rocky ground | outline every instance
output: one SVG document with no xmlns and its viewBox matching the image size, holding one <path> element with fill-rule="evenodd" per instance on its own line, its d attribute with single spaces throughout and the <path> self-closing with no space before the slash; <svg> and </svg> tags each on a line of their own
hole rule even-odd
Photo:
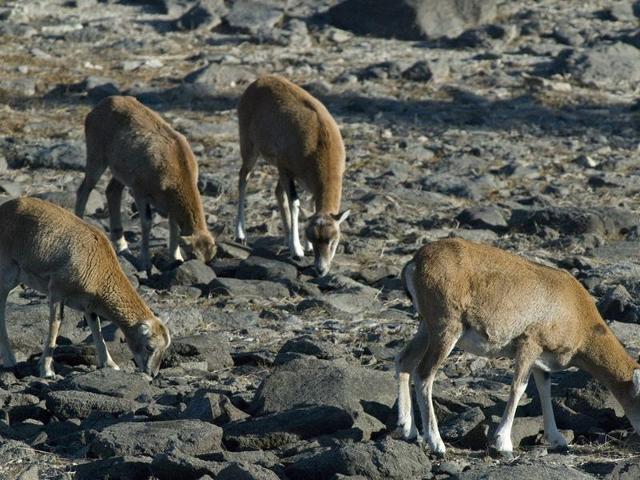
<svg viewBox="0 0 640 480">
<path fill-rule="evenodd" d="M 640 198 L 639 101 L 640 61 L 639 6 L 627 1 L 584 1 L 484 2 L 478 19 L 462 19 L 449 10 L 435 23 L 419 9 L 426 38 L 416 26 L 413 10 L 395 0 L 157 1 L 34 0 L 1 2 L 0 13 L 0 198 L 34 194 L 71 208 L 84 164 L 83 119 L 98 99 L 117 93 L 135 95 L 187 136 L 200 161 L 202 193 L 211 229 L 220 231 L 220 256 L 209 266 L 192 260 L 176 268 L 163 255 L 169 225 L 157 215 L 153 232 L 157 267 L 150 279 L 123 257 L 122 265 L 147 301 L 171 328 L 175 340 L 160 375 L 151 384 L 135 371 L 119 332 L 107 326 L 110 350 L 125 371 L 95 370 L 89 331 L 78 314 L 68 310 L 55 357 L 59 378 L 45 381 L 33 375 L 49 315 L 44 295 L 16 288 L 7 307 L 10 335 L 21 362 L 16 370 L 0 372 L 0 478 L 100 478 L 343 479 L 347 478 L 532 479 L 640 478 L 640 445 L 614 401 L 602 387 L 577 370 L 553 375 L 553 395 L 558 424 L 572 444 L 569 454 L 548 453 L 541 438 L 542 418 L 532 381 L 519 409 L 514 429 L 515 460 L 497 462 L 486 455 L 487 440 L 505 404 L 512 372 L 509 360 L 485 360 L 455 350 L 438 376 L 435 393 L 442 434 L 451 449 L 444 460 L 433 458 L 422 446 L 395 439 L 393 356 L 414 333 L 418 324 L 396 278 L 403 264 L 424 241 L 454 235 L 488 243 L 570 270 L 591 292 L 606 319 L 635 357 L 640 349 Z M 323 100 L 340 125 L 348 152 L 343 204 L 352 210 L 331 275 L 315 280 L 308 260 L 292 262 L 282 244 L 272 169 L 260 164 L 250 181 L 248 200 L 249 247 L 232 243 L 239 158 L 235 107 L 239 94 L 256 75 L 268 72 L 285 74 Z M 89 220 L 107 229 L 104 177 L 89 202 Z M 136 248 L 140 226 L 130 198 L 126 199 L 126 235 Z"/>
</svg>

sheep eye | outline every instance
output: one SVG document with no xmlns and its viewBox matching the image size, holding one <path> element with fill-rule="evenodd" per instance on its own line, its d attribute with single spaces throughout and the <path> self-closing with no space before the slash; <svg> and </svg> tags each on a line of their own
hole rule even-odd
<svg viewBox="0 0 640 480">
<path fill-rule="evenodd" d="M 145 347 L 145 348 L 147 352 L 152 353 L 154 351 L 154 347 L 152 345 L 148 344 Z"/>
</svg>

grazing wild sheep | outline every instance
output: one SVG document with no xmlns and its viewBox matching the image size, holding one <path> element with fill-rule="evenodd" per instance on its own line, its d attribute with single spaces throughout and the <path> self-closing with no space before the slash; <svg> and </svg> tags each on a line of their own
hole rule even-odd
<svg viewBox="0 0 640 480">
<path fill-rule="evenodd" d="M 91 330 L 96 348 L 98 366 L 119 369 L 110 356 L 101 332 L 100 319 L 111 321 L 122 330 L 137 365 L 144 372 L 153 376 L 157 374 L 164 354 L 170 343 L 170 336 L 167 328 L 152 312 L 138 294 L 125 275 L 107 238 L 100 230 L 88 224 L 62 208 L 38 199 L 26 197 L 12 200 L 0 205 L 0 305 L 0 354 L 5 368 L 15 366 L 15 359 L 8 337 L 5 312 L 7 296 L 20 282 L 48 294 L 50 313 L 49 331 L 39 363 L 40 376 L 53 377 L 52 354 L 55 347 L 64 304 L 83 312 Z M 57 313 L 57 303 L 61 303 L 60 318 Z"/>
<path fill-rule="evenodd" d="M 244 211 L 247 179 L 259 156 L 264 157 L 267 162 L 277 167 L 279 176 L 276 192 L 286 239 L 292 255 L 299 258 L 305 256 L 299 237 L 298 218 L 300 205 L 294 181 L 298 181 L 312 194 L 315 211 L 308 221 L 305 231 L 308 250 L 312 248 L 315 256 L 315 268 L 320 276 L 328 273 L 340 239 L 340 224 L 349 216 L 349 210 L 340 213 L 343 174 L 345 167 L 345 151 L 341 135 L 337 125 L 327 109 L 316 99 L 303 89 L 284 78 L 276 75 L 268 75 L 255 80 L 242 95 L 238 107 L 240 146 L 242 165 L 239 175 L 239 197 L 236 236 L 241 243 L 246 241 Z"/>
<path fill-rule="evenodd" d="M 557 428 L 552 408 L 549 373 L 575 366 L 585 370 L 607 387 L 618 400 L 636 431 L 640 430 L 640 365 L 632 359 L 602 319 L 591 297 L 578 281 L 565 271 L 537 264 L 496 248 L 457 239 L 445 239 L 423 246 L 402 271 L 403 280 L 421 320 L 418 332 L 396 359 L 399 385 L 399 429 L 407 439 L 418 435 L 412 413 L 409 381 L 412 374 L 422 421 L 424 439 L 435 453 L 444 454 L 445 446 L 440 436 L 432 401 L 432 386 L 437 370 L 456 345 L 469 352 L 488 357 L 512 357 L 516 364 L 509 400 L 494 437 L 492 450 L 509 457 L 512 451 L 511 430 L 517 406 L 532 371 L 539 394 L 543 413 L 545 438 L 552 448 L 567 449 L 567 442 Z"/>
<path fill-rule="evenodd" d="M 140 217 L 142 229 L 141 264 L 150 274 L 149 237 L 152 224 L 151 204 L 163 215 L 168 215 L 170 229 L 169 250 L 175 260 L 182 261 L 180 243 L 187 252 L 206 262 L 210 261 L 216 254 L 215 242 L 207 227 L 201 198 L 197 187 L 198 173 L 197 162 L 185 137 L 173 129 L 156 113 L 143 105 L 133 97 L 111 96 L 101 101 L 86 117 L 85 128 L 87 156 L 84 179 L 77 193 L 76 214 L 82 218 L 89 195 L 108 166 L 111 170 L 112 178 L 106 190 L 110 219 L 110 234 L 118 253 L 127 250 L 128 246 L 124 238 L 121 217 L 121 202 L 124 186 L 129 187 L 134 198 Z"/>
</svg>

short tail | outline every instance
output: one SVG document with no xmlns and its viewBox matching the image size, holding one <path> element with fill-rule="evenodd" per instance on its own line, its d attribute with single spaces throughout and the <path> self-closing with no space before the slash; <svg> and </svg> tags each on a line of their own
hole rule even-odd
<svg viewBox="0 0 640 480">
<path fill-rule="evenodd" d="M 405 264 L 401 272 L 400 277 L 404 291 L 411 301 L 416 309 L 417 310 L 415 294 L 414 277 L 415 268 L 416 268 L 415 262 L 414 258 Z"/>
</svg>

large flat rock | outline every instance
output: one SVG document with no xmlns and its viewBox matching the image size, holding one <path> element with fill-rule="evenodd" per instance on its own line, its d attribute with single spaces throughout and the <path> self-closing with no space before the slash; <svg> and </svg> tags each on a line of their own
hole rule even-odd
<svg viewBox="0 0 640 480">
<path fill-rule="evenodd" d="M 256 412 L 261 415 L 283 411 L 302 406 L 321 405 L 335 406 L 351 411 L 358 411 L 362 409 L 384 422 L 396 399 L 396 383 L 392 372 L 384 372 L 353 365 L 341 360 L 329 361 L 312 358 L 303 358 L 294 360 L 277 367 L 261 384 L 253 400 L 253 406 Z"/>
<path fill-rule="evenodd" d="M 212 424 L 196 420 L 176 420 L 174 421 L 142 422 L 125 422 L 110 426 L 98 433 L 88 449 L 91 455 L 103 458 L 128 455 L 137 456 L 152 456 L 176 448 L 187 454 L 194 455 L 202 454 L 221 449 L 222 429 Z"/>
</svg>

